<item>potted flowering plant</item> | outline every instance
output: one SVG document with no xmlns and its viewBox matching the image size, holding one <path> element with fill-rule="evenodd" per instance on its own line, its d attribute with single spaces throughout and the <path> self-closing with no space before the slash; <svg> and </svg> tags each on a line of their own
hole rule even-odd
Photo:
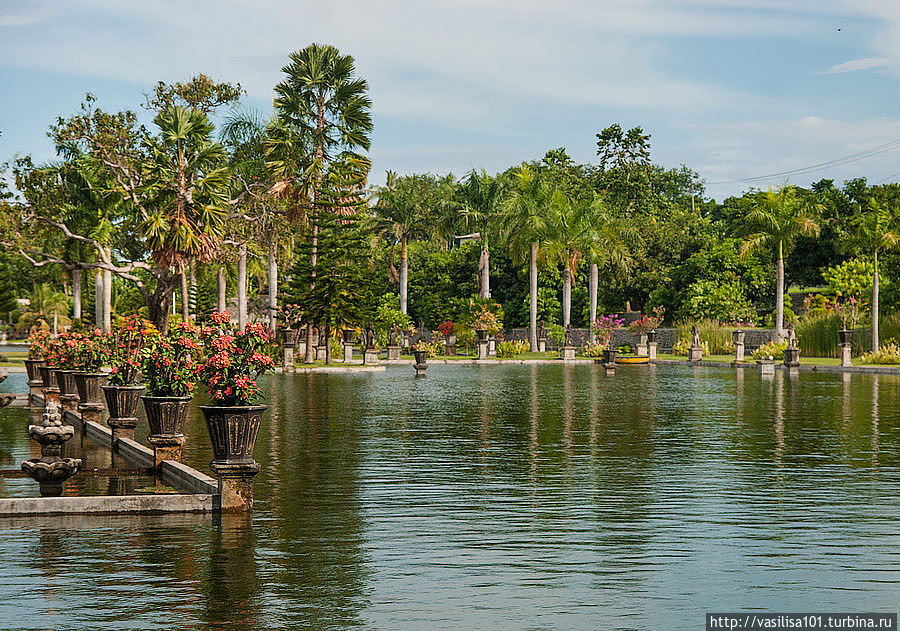
<svg viewBox="0 0 900 631">
<path fill-rule="evenodd" d="M 73 396 L 77 393 L 74 379 L 76 347 L 81 336 L 81 333 L 63 333 L 50 343 L 47 355 L 47 364 L 52 367 L 51 372 L 61 395 L 69 395 Z"/>
<path fill-rule="evenodd" d="M 227 471 L 230 467 L 255 464 L 252 455 L 263 413 L 268 406 L 254 403 L 262 392 L 256 381 L 261 375 L 274 369 L 274 361 L 268 353 L 271 342 L 267 331 L 259 323 L 248 323 L 242 331 L 232 332 L 224 329 L 204 331 L 203 338 L 209 354 L 195 372 L 205 386 L 214 404 L 199 406 L 205 418 L 214 454 L 212 466 L 215 472 Z M 212 320 L 223 325 L 227 322 L 227 313 L 213 313 Z"/>
<path fill-rule="evenodd" d="M 101 382 L 107 375 L 100 370 L 109 357 L 109 336 L 102 333 L 98 328 L 91 332 L 80 336 L 76 340 L 72 365 L 76 372 L 73 373 L 76 387 L 81 403 L 98 406 L 101 402 Z"/>
<path fill-rule="evenodd" d="M 143 321 L 136 314 L 126 318 L 115 330 L 109 344 L 109 363 L 111 367 L 107 384 L 102 386 L 110 417 L 108 422 L 110 426 L 125 429 L 133 429 L 137 422 L 137 409 L 144 386 L 138 383 L 143 356 L 143 349 L 159 335 L 153 325 Z"/>
<path fill-rule="evenodd" d="M 614 314 L 600 316 L 591 323 L 597 340 L 597 344 L 603 346 L 603 360 L 607 363 L 614 363 L 616 358 L 617 349 L 610 346 L 611 337 L 614 330 L 622 326 L 625 321 Z"/>
<path fill-rule="evenodd" d="M 284 346 L 293 347 L 296 341 L 297 329 L 300 325 L 303 315 L 303 310 L 299 304 L 292 303 L 282 305 L 278 308 L 284 325 L 281 330 L 282 342 Z"/>
<path fill-rule="evenodd" d="M 494 335 L 502 329 L 502 322 L 495 313 L 490 310 L 487 305 L 481 305 L 480 310 L 476 313 L 472 323 L 472 327 L 476 332 L 480 341 L 486 340 L 489 335 Z"/>
<path fill-rule="evenodd" d="M 429 344 L 424 339 L 420 339 L 413 347 L 413 352 L 415 359 L 415 365 L 423 365 L 427 363 L 427 358 L 430 351 Z"/>
<path fill-rule="evenodd" d="M 141 370 L 147 393 L 140 397 L 143 402 L 150 428 L 149 440 L 153 442 L 153 437 L 181 437 L 184 424 L 194 388 L 195 364 L 194 355 L 200 351 L 197 328 L 189 322 L 182 322 L 170 330 L 169 335 L 153 337 L 141 350 Z"/>
<path fill-rule="evenodd" d="M 30 333 L 27 341 L 29 345 L 28 354 L 25 363 L 28 379 L 30 381 L 35 381 L 41 378 L 38 367 L 44 365 L 50 339 L 50 334 L 48 330 L 41 328 L 35 328 Z"/>
</svg>

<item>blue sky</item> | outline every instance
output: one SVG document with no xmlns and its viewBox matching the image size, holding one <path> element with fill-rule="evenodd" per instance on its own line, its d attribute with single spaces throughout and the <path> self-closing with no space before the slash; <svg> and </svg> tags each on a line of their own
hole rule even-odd
<svg viewBox="0 0 900 631">
<path fill-rule="evenodd" d="M 337 3 L 290 0 L 216 0 L 129 2 L 118 0 L 4 0 L 0 5 L 0 160 L 28 152 L 40 161 L 53 157 L 45 132 L 57 116 L 74 113 L 85 91 L 95 93 L 104 109 L 136 108 L 157 80 L 179 81 L 199 72 L 242 84 L 248 92 L 247 106 L 269 112 L 273 88 L 289 53 L 313 41 L 332 43 L 356 58 L 360 74 L 369 80 L 374 103 L 373 182 L 383 182 L 383 171 L 461 173 L 475 167 L 494 172 L 563 145 L 577 161 L 595 162 L 595 133 L 615 121 L 626 127 L 640 125 L 652 135 L 652 159 L 669 167 L 687 163 L 709 182 L 708 191 L 719 200 L 749 187 L 733 180 L 789 170 L 852 154 L 900 138 L 897 100 L 900 71 L 900 3 L 893 0 L 533 0 L 426 2 L 411 0 L 347 0 Z M 801 186 L 826 176 L 838 181 L 866 175 L 871 182 L 900 180 L 900 149 L 835 168 L 790 178 Z M 753 183 L 762 186 L 782 184 L 781 177 Z"/>
</svg>

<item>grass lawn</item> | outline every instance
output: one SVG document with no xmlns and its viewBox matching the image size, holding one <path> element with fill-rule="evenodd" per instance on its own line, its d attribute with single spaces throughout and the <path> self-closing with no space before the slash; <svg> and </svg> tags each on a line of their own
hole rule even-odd
<svg viewBox="0 0 900 631">
<path fill-rule="evenodd" d="M 9 352 L 0 353 L 0 367 L 20 367 L 24 366 L 24 361 L 27 357 L 27 351 L 7 351 Z"/>
</svg>

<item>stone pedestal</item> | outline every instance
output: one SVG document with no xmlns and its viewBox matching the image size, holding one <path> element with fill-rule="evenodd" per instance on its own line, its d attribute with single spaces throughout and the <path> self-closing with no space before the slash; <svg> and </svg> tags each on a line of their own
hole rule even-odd
<svg viewBox="0 0 900 631">
<path fill-rule="evenodd" d="M 492 336 L 489 340 L 489 355 L 496 355 L 496 341 Z"/>
<path fill-rule="evenodd" d="M 657 360 L 658 342 L 649 342 L 648 345 L 648 358 L 651 360 Z"/>
<path fill-rule="evenodd" d="M 126 438 L 134 441 L 135 428 L 137 423 L 137 418 L 110 418 L 108 423 L 112 430 L 112 435 L 111 442 L 114 447 L 120 438 Z"/>
<path fill-rule="evenodd" d="M 170 460 L 180 462 L 182 461 L 182 454 L 185 437 L 182 433 L 173 435 L 149 435 L 147 438 L 148 442 L 154 447 L 155 467 L 158 469 L 163 461 Z"/>
<path fill-rule="evenodd" d="M 251 511 L 253 504 L 253 478 L 259 473 L 260 465 L 254 461 L 243 464 L 229 464 L 212 462 L 211 469 L 218 475 L 219 485 L 219 493 L 220 511 Z"/>
<path fill-rule="evenodd" d="M 799 367 L 800 363 L 799 361 L 800 357 L 800 350 L 796 348 L 787 348 L 784 352 L 784 365 L 789 368 L 795 368 Z"/>
<path fill-rule="evenodd" d="M 74 413 L 77 411 L 78 403 L 78 399 L 77 395 L 69 394 L 59 394 L 59 401 L 61 402 L 63 411 L 65 412 Z"/>
<path fill-rule="evenodd" d="M 315 347 L 315 361 L 323 361 L 326 359 L 326 355 L 327 351 L 326 346 L 320 345 Z"/>
<path fill-rule="evenodd" d="M 78 411 L 80 412 L 82 419 L 82 423 L 93 422 L 99 424 L 101 423 L 102 413 L 104 408 L 102 404 L 88 403 L 83 403 L 78 405 Z"/>
<path fill-rule="evenodd" d="M 609 376 L 615 375 L 617 366 L 616 362 L 611 362 L 607 363 L 605 362 L 603 363 L 605 374 Z"/>
<path fill-rule="evenodd" d="M 643 344 L 639 343 L 636 347 L 636 353 L 638 357 L 649 357 L 648 344 Z"/>
<path fill-rule="evenodd" d="M 293 346 L 283 346 L 283 369 L 290 371 L 294 370 L 295 366 L 294 361 L 294 350 Z"/>
<path fill-rule="evenodd" d="M 387 356 L 388 360 L 399 360 L 401 355 L 401 346 L 388 346 L 387 351 Z"/>
<path fill-rule="evenodd" d="M 455 344 L 447 344 L 445 348 L 446 355 L 451 356 L 455 356 L 457 353 L 457 345 Z"/>
<path fill-rule="evenodd" d="M 852 346 L 849 342 L 844 344 L 840 344 L 840 366 L 846 367 L 852 366 L 852 362 L 851 355 Z"/>
<path fill-rule="evenodd" d="M 745 357 L 745 344 L 742 340 L 741 342 L 735 342 L 735 362 L 740 362 L 744 361 Z"/>
<path fill-rule="evenodd" d="M 538 342 L 538 352 L 546 352 L 547 348 L 547 340 L 545 339 L 539 339 Z"/>
<path fill-rule="evenodd" d="M 693 362 L 700 362 L 703 356 L 702 347 L 698 346 L 694 346 L 689 349 L 688 361 Z"/>
<path fill-rule="evenodd" d="M 364 364 L 369 365 L 378 365 L 379 363 L 378 349 L 370 349 L 366 348 L 364 354 Z"/>
<path fill-rule="evenodd" d="M 488 359 L 489 355 L 489 344 L 488 340 L 477 340 L 477 359 L 480 360 Z"/>
<path fill-rule="evenodd" d="M 774 375 L 775 371 L 775 363 L 774 359 L 765 359 L 756 361 L 759 367 L 761 375 Z"/>
<path fill-rule="evenodd" d="M 44 403 L 45 408 L 52 402 L 61 407 L 60 397 L 59 399 L 60 393 L 58 388 L 52 387 L 43 387 L 41 390 L 43 395 Z"/>
<path fill-rule="evenodd" d="M 299 357 L 304 358 L 306 353 L 307 345 L 306 341 L 301 340 L 296 343 L 296 352 Z"/>
<path fill-rule="evenodd" d="M 353 350 L 354 346 L 352 342 L 343 342 L 343 363 L 351 363 L 353 360 Z"/>
<path fill-rule="evenodd" d="M 562 358 L 564 362 L 571 362 L 575 360 L 576 348 L 573 346 L 565 346 L 561 348 L 562 354 Z"/>
<path fill-rule="evenodd" d="M 42 380 L 29 380 L 27 383 L 29 390 L 28 405 L 30 407 L 35 405 L 36 397 L 43 394 L 42 389 L 43 384 Z"/>
</svg>

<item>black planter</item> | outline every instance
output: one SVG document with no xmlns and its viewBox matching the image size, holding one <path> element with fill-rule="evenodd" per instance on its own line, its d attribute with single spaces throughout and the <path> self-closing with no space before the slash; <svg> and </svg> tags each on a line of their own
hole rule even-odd
<svg viewBox="0 0 900 631">
<path fill-rule="evenodd" d="M 343 343 L 352 343 L 353 341 L 354 331 L 350 329 L 343 329 Z"/>
<path fill-rule="evenodd" d="M 287 328 L 282 328 L 281 331 L 282 341 L 284 346 L 291 347 L 295 344 L 297 335 L 297 331 L 293 329 Z"/>
<path fill-rule="evenodd" d="M 130 386 L 116 386 L 104 385 L 101 386 L 106 402 L 107 409 L 110 417 L 110 421 L 121 419 L 133 419 L 136 421 L 138 406 L 144 387 L 140 385 Z"/>
<path fill-rule="evenodd" d="M 488 339 L 488 334 L 487 330 L 476 330 L 477 338 L 480 341 L 484 341 Z"/>
<path fill-rule="evenodd" d="M 657 342 L 657 332 L 655 329 L 651 329 L 651 330 L 647 332 L 647 339 L 648 343 L 653 343 Z"/>
<path fill-rule="evenodd" d="M 732 335 L 733 337 L 733 341 L 735 344 L 739 343 L 743 343 L 745 339 L 745 332 L 740 329 L 734 331 Z"/>
<path fill-rule="evenodd" d="M 42 378 L 39 371 L 39 367 L 45 364 L 45 360 L 41 359 L 26 359 L 24 361 L 27 373 L 27 377 L 29 381 L 35 381 Z"/>
<path fill-rule="evenodd" d="M 263 415 L 268 406 L 264 405 L 249 405 L 247 406 L 199 406 L 205 418 L 214 454 L 213 465 L 245 465 L 254 464 L 253 451 Z"/>
<path fill-rule="evenodd" d="M 426 364 L 427 360 L 428 352 L 420 350 L 414 350 L 413 352 L 415 359 L 415 364 Z"/>
<path fill-rule="evenodd" d="M 74 376 L 77 392 L 81 403 L 98 405 L 102 403 L 101 396 L 101 386 L 105 381 L 108 376 L 104 373 L 94 373 L 76 372 Z"/>
<path fill-rule="evenodd" d="M 851 343 L 852 335 L 852 330 L 839 330 L 839 336 L 841 344 L 847 344 Z"/>
<path fill-rule="evenodd" d="M 163 397 L 141 396 L 147 416 L 151 436 L 173 436 L 182 434 L 188 410 L 192 397 L 188 396 L 180 397 Z"/>
<path fill-rule="evenodd" d="M 63 369 L 55 369 L 54 372 L 56 384 L 60 391 L 60 395 L 77 395 L 77 389 L 74 378 L 75 370 Z"/>
<path fill-rule="evenodd" d="M 44 388 L 52 388 L 55 384 L 53 371 L 55 371 L 54 367 L 45 364 L 37 367 L 40 378 Z"/>
<path fill-rule="evenodd" d="M 604 349 L 602 352 L 603 363 L 614 364 L 616 359 L 617 353 L 617 349 Z"/>
</svg>

